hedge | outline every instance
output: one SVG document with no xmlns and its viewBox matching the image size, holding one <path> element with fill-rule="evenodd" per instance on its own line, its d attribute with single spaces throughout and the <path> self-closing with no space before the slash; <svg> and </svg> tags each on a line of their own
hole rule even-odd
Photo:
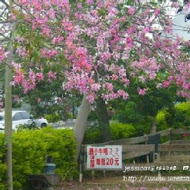
<svg viewBox="0 0 190 190">
<path fill-rule="evenodd" d="M 111 134 L 111 139 L 114 140 L 128 138 L 134 135 L 135 133 L 135 129 L 133 125 L 131 124 L 126 124 L 117 122 L 113 122 L 110 124 Z"/>
<path fill-rule="evenodd" d="M 14 189 L 21 190 L 27 190 L 27 175 L 32 174 L 39 174 L 43 172 L 44 165 L 46 160 L 46 156 L 52 156 L 53 161 L 56 165 L 56 173 L 61 174 L 62 178 L 66 179 L 74 175 L 76 171 L 75 155 L 76 151 L 76 144 L 74 139 L 73 130 L 56 130 L 48 127 L 38 130 L 25 130 L 13 133 L 13 173 Z M 5 175 L 6 167 L 4 163 L 5 154 L 4 145 L 3 147 L 4 141 L 4 135 L 0 134 L 0 144 L 1 148 L 0 153 L 0 180 L 0 189 L 4 189 L 3 184 L 5 184 Z"/>
<path fill-rule="evenodd" d="M 126 138 L 133 137 L 135 134 L 135 129 L 133 125 L 132 124 L 128 124 L 120 123 L 116 120 L 116 121 L 114 120 L 110 122 L 110 125 L 111 139 L 114 140 Z M 102 134 L 101 127 L 97 124 L 92 126 L 91 126 L 86 129 L 84 138 L 83 143 L 84 144 L 90 144 L 99 143 L 103 142 L 101 136 L 102 138 Z"/>
<path fill-rule="evenodd" d="M 182 102 L 184 103 L 179 103 L 175 105 L 174 109 L 170 111 L 171 110 L 165 109 L 166 110 L 161 110 L 157 115 L 157 126 L 158 130 L 163 130 L 169 128 L 179 128 L 190 129 L 190 102 Z"/>
<path fill-rule="evenodd" d="M 5 183 L 2 182 L 5 180 L 5 175 L 4 175 L 6 171 L 6 166 L 4 162 L 5 149 L 4 146 L 4 136 L 1 132 L 0 135 L 0 189 L 3 189 L 1 190 L 5 189 Z"/>
</svg>

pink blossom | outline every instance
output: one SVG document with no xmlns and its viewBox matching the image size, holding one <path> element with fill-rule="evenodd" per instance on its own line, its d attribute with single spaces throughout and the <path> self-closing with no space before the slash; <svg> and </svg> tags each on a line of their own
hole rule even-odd
<svg viewBox="0 0 190 190">
<path fill-rule="evenodd" d="M 24 74 L 19 70 L 18 69 L 13 77 L 13 81 L 12 84 L 15 85 L 21 85 L 25 78 Z"/>
<path fill-rule="evenodd" d="M 19 56 L 23 56 L 24 57 L 28 56 L 28 52 L 27 52 L 25 47 L 19 47 L 16 49 L 16 53 L 17 52 Z"/>
<path fill-rule="evenodd" d="M 48 74 L 48 81 L 51 82 L 56 79 L 56 73 L 52 72 L 54 71 L 49 71 Z"/>
<path fill-rule="evenodd" d="M 105 101 L 109 101 L 110 98 L 109 97 L 107 94 L 102 94 L 102 96 L 101 96 L 104 100 Z"/>
<path fill-rule="evenodd" d="M 15 95 L 14 97 L 13 95 L 13 100 L 14 102 L 18 102 L 19 100 L 19 96 Z"/>
<path fill-rule="evenodd" d="M 128 14 L 131 15 L 133 15 L 135 12 L 135 8 L 134 7 L 130 7 L 128 10 Z"/>
<path fill-rule="evenodd" d="M 52 9 L 50 9 L 47 13 L 49 17 L 49 18 L 54 19 L 55 19 L 55 11 Z"/>
<path fill-rule="evenodd" d="M 82 3 L 80 2 L 77 3 L 77 8 L 80 9 L 82 9 Z"/>
<path fill-rule="evenodd" d="M 128 28 L 127 31 L 128 36 L 129 35 L 135 33 L 137 30 L 138 29 L 134 26 L 132 26 Z"/>
<path fill-rule="evenodd" d="M 29 78 L 31 81 L 35 81 L 36 79 L 36 75 L 31 68 L 28 74 Z"/>
<path fill-rule="evenodd" d="M 10 13 L 10 17 L 12 21 L 15 21 L 16 19 L 16 17 L 14 13 Z"/>
<path fill-rule="evenodd" d="M 21 4 L 25 4 L 29 1 L 27 0 L 19 0 L 19 3 Z"/>
<path fill-rule="evenodd" d="M 120 96 L 125 100 L 128 99 L 129 96 L 127 92 L 126 94 L 126 92 L 122 90 L 118 90 L 118 92 L 117 92 L 119 95 Z"/>
<path fill-rule="evenodd" d="M 130 80 L 126 78 L 123 78 L 122 81 L 125 85 L 126 86 L 128 86 L 130 84 Z"/>
<path fill-rule="evenodd" d="M 96 92 L 100 90 L 101 85 L 97 83 L 91 85 L 91 90 Z"/>
<path fill-rule="evenodd" d="M 43 81 L 44 79 L 44 74 L 41 72 L 37 73 L 36 74 L 36 79 L 39 81 Z"/>
<path fill-rule="evenodd" d="M 96 98 L 95 93 L 91 93 L 86 97 L 89 102 L 89 103 L 93 104 L 95 100 L 95 96 Z"/>
<path fill-rule="evenodd" d="M 111 58 L 111 54 L 108 52 L 106 52 L 102 54 L 101 57 L 107 61 L 108 60 Z"/>
<path fill-rule="evenodd" d="M 168 79 L 171 83 L 174 79 L 174 77 L 173 76 L 169 76 Z"/>
<path fill-rule="evenodd" d="M 145 34 L 150 32 L 150 28 L 149 27 L 145 27 L 142 32 L 145 33 Z"/>
<path fill-rule="evenodd" d="M 175 8 L 178 8 L 179 7 L 179 3 L 175 2 L 173 2 L 171 6 Z"/>
<path fill-rule="evenodd" d="M 156 73 L 155 72 L 151 72 L 149 75 L 149 79 L 151 80 L 155 79 L 156 75 Z"/>
<path fill-rule="evenodd" d="M 164 89 L 165 88 L 169 87 L 169 86 L 171 82 L 169 81 L 164 81 L 163 84 Z"/>
<path fill-rule="evenodd" d="M 138 94 L 144 96 L 146 93 L 147 89 L 143 88 L 144 89 L 139 89 L 138 92 Z"/>
<path fill-rule="evenodd" d="M 86 2 L 89 6 L 90 5 L 94 3 L 94 0 L 86 0 Z"/>
<path fill-rule="evenodd" d="M 105 83 L 105 87 L 108 91 L 112 92 L 113 90 L 113 84 L 111 83 Z"/>
<path fill-rule="evenodd" d="M 157 16 L 160 14 L 160 8 L 156 8 L 158 9 L 155 9 L 154 13 L 156 17 Z"/>
<path fill-rule="evenodd" d="M 24 90 L 24 94 L 26 94 L 29 90 L 29 84 L 25 79 L 24 81 L 23 79 L 22 86 Z"/>
<path fill-rule="evenodd" d="M 56 50 L 52 50 L 44 48 L 42 49 L 41 50 L 41 56 L 44 57 L 49 58 L 53 58 L 57 56 L 58 55 L 58 51 Z"/>
<path fill-rule="evenodd" d="M 67 31 L 69 32 L 73 30 L 73 24 L 70 22 L 68 22 L 64 20 L 62 20 L 62 25 L 66 32 Z"/>
<path fill-rule="evenodd" d="M 189 90 L 189 85 L 190 84 L 184 83 L 182 87 L 183 87 L 184 90 Z"/>
<path fill-rule="evenodd" d="M 126 40 L 126 46 L 128 47 L 132 47 L 133 45 L 133 41 L 131 37 L 127 37 Z"/>
<path fill-rule="evenodd" d="M 189 98 L 190 97 L 188 93 L 184 91 L 182 91 L 181 94 L 182 97 L 185 98 Z"/>
<path fill-rule="evenodd" d="M 187 4 L 184 6 L 185 8 L 186 13 L 188 11 L 190 7 L 190 3 L 188 1 Z"/>
<path fill-rule="evenodd" d="M 57 36 L 59 37 L 54 37 L 52 41 L 54 44 L 59 44 L 63 41 L 63 37 L 61 36 Z"/>
<path fill-rule="evenodd" d="M 113 100 L 118 98 L 119 96 L 119 94 L 117 93 L 110 93 L 109 96 L 109 98 Z"/>
<path fill-rule="evenodd" d="M 112 76 L 112 80 L 116 81 L 119 77 L 117 75 L 113 74 Z"/>
<path fill-rule="evenodd" d="M 50 37 L 51 31 L 49 27 L 43 27 L 42 30 L 42 34 L 45 36 Z"/>
<path fill-rule="evenodd" d="M 64 89 L 69 90 L 74 89 L 83 94 L 89 94 L 88 98 L 92 104 L 95 101 L 97 94 L 101 94 L 105 101 L 118 98 L 126 99 L 129 95 L 123 90 L 114 88 L 116 82 L 121 85 L 126 86 L 130 84 L 127 75 L 136 79 L 141 83 L 150 81 L 158 87 L 166 87 L 175 82 L 177 86 L 181 88 L 183 92 L 177 93 L 183 96 L 188 97 L 190 71 L 190 63 L 180 50 L 181 48 L 181 40 L 178 36 L 173 41 L 169 38 L 163 38 L 158 35 L 158 30 L 153 28 L 155 24 L 161 25 L 164 31 L 172 35 L 172 21 L 165 11 L 165 7 L 159 8 L 153 4 L 150 7 L 145 0 L 136 1 L 135 7 L 131 7 L 127 9 L 128 14 L 123 14 L 119 8 L 118 3 L 122 3 L 122 1 L 108 0 L 86 0 L 86 4 L 81 2 L 77 4 L 78 10 L 71 9 L 69 0 L 19 0 L 19 7 L 25 6 L 26 12 L 18 8 L 28 25 L 32 30 L 39 31 L 40 38 L 46 43 L 40 43 L 40 56 L 37 61 L 40 65 L 47 61 L 51 64 L 58 63 L 62 63 L 61 56 L 68 61 L 64 60 L 65 68 L 63 72 L 65 80 L 63 84 Z M 20 68 L 16 67 L 13 79 L 13 85 L 18 84 L 22 86 L 25 92 L 35 88 L 36 82 L 44 80 L 45 76 L 39 71 L 35 75 L 34 71 L 26 72 L 27 76 L 25 77 Z M 26 61 L 31 62 L 27 56 L 26 45 L 29 41 L 23 37 L 22 41 L 18 41 L 18 47 L 21 47 L 17 51 Z M 49 82 L 56 79 L 56 74 L 50 70 L 47 77 Z M 0 47 L 0 62 L 5 59 L 5 54 Z M 138 90 L 139 95 L 144 95 L 147 89 L 143 88 Z M 147 37 L 146 33 L 153 33 L 151 40 Z M 38 68 L 36 62 L 32 66 L 33 69 Z M 166 78 L 165 72 L 171 76 Z M 102 16 L 100 9 L 104 10 Z M 32 11 L 32 15 L 27 13 Z"/>
</svg>

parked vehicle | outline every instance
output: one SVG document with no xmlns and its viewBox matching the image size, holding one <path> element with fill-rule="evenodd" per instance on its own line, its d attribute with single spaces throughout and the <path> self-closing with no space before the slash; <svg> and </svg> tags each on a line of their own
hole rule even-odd
<svg viewBox="0 0 190 190">
<path fill-rule="evenodd" d="M 20 125 L 32 125 L 32 124 L 36 126 L 37 127 L 43 127 L 47 126 L 48 122 L 47 120 L 43 118 L 37 119 L 33 119 L 31 115 L 26 111 L 18 110 L 13 110 L 12 113 L 12 128 L 13 130 L 17 130 Z M 3 111 L 4 112 L 0 112 L 0 130 L 3 131 L 4 131 L 5 125 L 5 112 Z"/>
</svg>

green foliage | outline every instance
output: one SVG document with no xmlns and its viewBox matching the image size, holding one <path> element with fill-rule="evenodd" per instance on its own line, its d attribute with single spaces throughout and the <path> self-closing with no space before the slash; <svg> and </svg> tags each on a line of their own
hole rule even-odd
<svg viewBox="0 0 190 190">
<path fill-rule="evenodd" d="M 59 121 L 61 119 L 59 114 L 48 114 L 47 116 L 46 114 L 44 118 L 47 119 L 47 120 L 49 123 L 53 123 Z"/>
<path fill-rule="evenodd" d="M 129 124 L 125 124 L 117 122 L 112 122 L 110 125 L 111 130 L 111 134 L 112 140 L 121 139 L 127 138 L 133 136 L 135 133 L 135 129 L 133 125 Z"/>
<path fill-rule="evenodd" d="M 153 117 L 151 116 L 144 116 L 144 117 L 140 119 L 137 123 L 134 124 L 135 130 L 135 136 L 141 136 L 146 134 L 150 134 L 150 128 L 152 123 Z"/>
<path fill-rule="evenodd" d="M 68 119 L 74 119 L 74 117 L 72 113 L 68 113 Z"/>
<path fill-rule="evenodd" d="M 94 126 L 87 128 L 85 132 L 83 143 L 86 144 L 90 144 L 99 143 L 101 142 L 101 138 L 102 136 L 100 127 L 98 125 L 94 125 Z"/>
<path fill-rule="evenodd" d="M 185 128 L 190 127 L 190 102 L 186 102 L 178 104 L 175 106 L 176 112 L 176 128 Z"/>
<path fill-rule="evenodd" d="M 5 189 L 5 183 L 3 183 L 5 175 L 6 167 L 5 163 L 4 162 L 5 156 L 4 141 L 4 136 L 1 132 L 0 134 L 0 151 L 1 149 L 0 154 L 0 189 Z"/>
<path fill-rule="evenodd" d="M 157 124 L 158 130 L 163 130 L 169 128 L 182 128 L 186 129 L 190 128 L 190 102 L 182 102 L 184 103 L 180 103 L 176 105 L 175 106 L 175 107 L 171 109 L 165 109 L 159 112 L 156 119 L 157 119 Z"/>
<path fill-rule="evenodd" d="M 168 124 L 165 117 L 167 112 L 166 110 L 161 110 L 163 111 L 160 111 L 157 115 L 156 119 L 157 131 L 165 130 L 165 129 L 169 128 Z"/>
<path fill-rule="evenodd" d="M 117 115 L 119 121 L 122 123 L 133 123 L 133 124 L 138 122 L 141 118 L 142 120 L 142 115 L 138 113 L 140 112 L 137 111 L 136 104 L 134 102 L 130 101 L 131 102 L 124 102 L 122 106 L 119 108 L 122 108 L 117 110 L 118 115 L 117 113 L 118 117 Z"/>
<path fill-rule="evenodd" d="M 134 89 L 131 89 L 131 97 L 130 101 L 127 101 L 119 105 L 122 105 L 116 110 L 116 114 L 115 119 L 118 119 L 120 122 L 134 125 L 136 133 L 134 135 L 139 136 L 150 133 L 150 130 L 153 119 L 157 114 L 160 110 L 168 108 L 170 111 L 173 107 L 173 103 L 176 100 L 175 87 L 171 87 L 168 91 L 168 89 L 156 89 L 155 85 L 151 83 L 146 85 L 148 90 L 147 93 L 143 96 L 135 95 Z M 136 84 L 135 81 L 133 86 Z M 171 119 L 170 122 L 171 124 Z"/>
<path fill-rule="evenodd" d="M 76 145 L 73 134 L 73 130 L 56 130 L 48 127 L 40 130 L 25 130 L 13 133 L 13 171 L 14 189 L 28 189 L 25 188 L 27 177 L 27 175 L 32 174 L 39 174 L 43 172 L 43 170 L 47 155 L 52 156 L 53 161 L 56 165 L 56 173 L 61 174 L 62 178 L 67 179 L 72 175 L 73 176 L 76 171 L 75 154 Z M 2 163 L 3 160 L 1 155 L 4 154 L 3 149 L 1 149 L 0 156 L 0 178 L 4 177 L 5 167 Z M 3 138 L 3 134 L 0 137 L 0 142 L 2 145 Z"/>
<path fill-rule="evenodd" d="M 117 121 L 113 121 L 111 122 L 110 123 L 111 139 L 113 140 L 127 138 L 134 136 L 135 132 L 135 129 L 133 125 L 131 124 L 126 124 L 120 123 Z M 85 144 L 89 144 L 100 143 L 101 141 L 102 133 L 101 128 L 98 124 L 94 124 L 96 125 L 89 127 L 86 129 L 84 138 L 83 143 Z"/>
</svg>

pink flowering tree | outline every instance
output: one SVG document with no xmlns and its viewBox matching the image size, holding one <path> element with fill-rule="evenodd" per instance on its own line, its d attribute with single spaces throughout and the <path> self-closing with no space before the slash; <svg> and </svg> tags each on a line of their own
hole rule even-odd
<svg viewBox="0 0 190 190">
<path fill-rule="evenodd" d="M 10 16 L 11 20 L 17 22 L 19 31 L 16 35 L 15 42 L 16 53 L 19 55 L 19 61 L 15 60 L 12 65 L 14 68 L 15 73 L 12 84 L 22 86 L 25 93 L 35 88 L 37 83 L 46 79 L 50 80 L 56 80 L 56 73 L 52 71 L 45 72 L 44 65 L 48 65 L 51 67 L 55 64 L 63 64 L 64 68 L 60 71 L 63 75 L 63 88 L 71 93 L 76 90 L 80 93 L 84 95 L 77 119 L 75 130 L 75 135 L 77 142 L 77 156 L 78 156 L 83 138 L 87 118 L 91 108 L 96 107 L 96 100 L 100 99 L 105 103 L 111 100 L 118 99 L 126 100 L 129 98 L 128 89 L 130 82 L 129 78 L 133 76 L 139 84 L 154 81 L 158 86 L 168 88 L 171 84 L 175 83 L 179 88 L 178 94 L 189 98 L 189 61 L 186 53 L 181 53 L 180 49 L 183 43 L 180 38 L 176 36 L 174 40 L 162 37 L 157 26 L 162 26 L 162 32 L 172 33 L 172 22 L 163 5 L 159 6 L 153 2 L 149 2 L 136 0 L 133 6 L 126 5 L 123 0 L 116 1 L 112 0 L 88 0 L 77 3 L 71 3 L 67 0 L 16 0 Z M 147 93 L 148 89 L 140 88 L 140 84 L 136 91 L 141 95 Z M 37 35 L 39 41 L 34 41 L 34 35 Z M 178 6 L 175 2 L 172 6 Z"/>
</svg>

